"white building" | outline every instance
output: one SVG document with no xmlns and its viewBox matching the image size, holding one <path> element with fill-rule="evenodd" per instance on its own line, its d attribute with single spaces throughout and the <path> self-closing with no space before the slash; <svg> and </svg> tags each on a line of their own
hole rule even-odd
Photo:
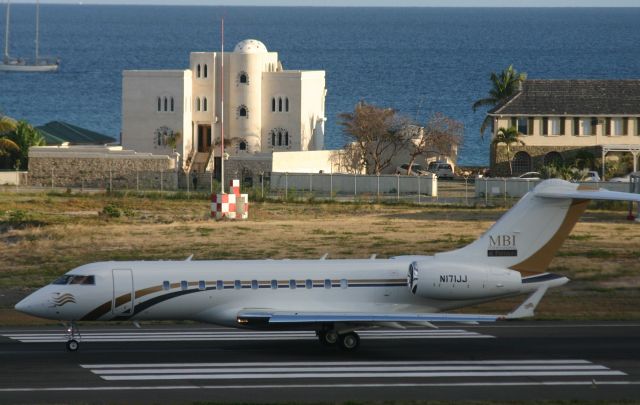
<svg viewBox="0 0 640 405">
<path fill-rule="evenodd" d="M 276 52 L 269 52 L 262 42 L 249 38 L 237 44 L 233 52 L 192 52 L 190 56 L 190 68 L 185 70 L 136 70 L 123 72 L 123 104 L 122 144 L 124 148 L 142 152 L 170 155 L 177 151 L 184 169 L 201 171 L 212 166 L 211 157 L 220 158 L 220 136 L 224 129 L 225 152 L 234 160 L 254 160 L 259 155 L 269 155 L 275 151 L 299 151 L 322 150 L 324 145 L 325 97 L 325 71 L 284 70 Z M 224 75 L 220 74 L 224 63 Z M 224 107 L 221 100 L 224 92 Z"/>
</svg>

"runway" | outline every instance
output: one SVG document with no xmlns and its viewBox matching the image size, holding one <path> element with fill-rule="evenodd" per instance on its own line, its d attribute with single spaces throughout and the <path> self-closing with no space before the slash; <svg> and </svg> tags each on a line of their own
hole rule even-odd
<svg viewBox="0 0 640 405">
<path fill-rule="evenodd" d="M 372 330 L 360 332 L 363 344 L 357 353 L 348 353 L 319 345 L 312 332 L 254 332 L 202 326 L 110 327 L 84 327 L 80 350 L 75 353 L 65 352 L 62 329 L 0 329 L 0 402 L 21 403 L 81 402 L 85 403 L 218 401 L 253 402 L 285 401 L 412 400 L 462 400 L 596 399 L 607 400 L 640 399 L 640 323 L 626 322 L 582 323 L 507 322 L 488 326 L 453 325 L 438 329 Z"/>
</svg>

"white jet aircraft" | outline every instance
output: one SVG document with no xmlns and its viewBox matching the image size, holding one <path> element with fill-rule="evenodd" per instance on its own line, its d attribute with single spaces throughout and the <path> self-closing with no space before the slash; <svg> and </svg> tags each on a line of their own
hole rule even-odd
<svg viewBox="0 0 640 405">
<path fill-rule="evenodd" d="M 80 266 L 20 301 L 15 307 L 18 311 L 44 318 L 69 322 L 67 348 L 73 352 L 79 348 L 77 321 L 95 321 L 190 320 L 227 326 L 267 330 L 282 329 L 314 329 L 323 345 L 338 345 L 345 350 L 354 350 L 360 345 L 356 329 L 383 326 L 402 328 L 407 324 L 434 327 L 433 322 L 475 323 L 533 316 L 533 311 L 548 288 L 560 286 L 569 281 L 566 277 L 546 272 L 550 262 L 591 200 L 640 201 L 640 195 L 610 191 L 558 180 L 546 180 L 526 195 L 477 240 L 464 248 L 431 256 L 400 256 L 387 259 L 347 260 L 286 260 L 198 261 L 154 261 L 100 262 Z M 507 315 L 484 315 L 441 312 L 524 293 L 532 294 L 517 308 Z"/>
</svg>

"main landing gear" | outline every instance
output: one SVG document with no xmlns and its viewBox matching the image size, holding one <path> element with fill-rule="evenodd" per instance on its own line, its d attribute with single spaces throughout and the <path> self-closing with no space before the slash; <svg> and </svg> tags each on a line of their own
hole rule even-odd
<svg viewBox="0 0 640 405">
<path fill-rule="evenodd" d="M 66 346 L 67 350 L 73 352 L 77 351 L 79 347 L 79 342 L 81 339 L 81 335 L 79 330 L 75 323 L 71 322 L 70 324 L 66 325 L 66 340 L 67 338 Z"/>
<path fill-rule="evenodd" d="M 322 330 L 317 332 L 318 339 L 322 345 L 328 346 L 332 346 L 339 345 L 340 349 L 347 351 L 355 351 L 359 347 L 360 341 L 359 335 L 355 332 L 351 331 L 344 333 L 339 333 L 333 329 L 328 330 Z"/>
</svg>

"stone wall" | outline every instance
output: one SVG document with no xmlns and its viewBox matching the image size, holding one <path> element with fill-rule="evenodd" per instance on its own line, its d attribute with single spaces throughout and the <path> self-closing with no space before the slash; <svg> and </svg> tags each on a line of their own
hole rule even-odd
<svg viewBox="0 0 640 405">
<path fill-rule="evenodd" d="M 32 147 L 29 152 L 29 185 L 47 187 L 79 187 L 113 189 L 135 189 L 174 190 L 178 188 L 176 165 L 176 158 L 162 155 L 141 154 L 124 150 L 120 147 L 97 147 L 61 146 L 59 147 Z"/>
</svg>

